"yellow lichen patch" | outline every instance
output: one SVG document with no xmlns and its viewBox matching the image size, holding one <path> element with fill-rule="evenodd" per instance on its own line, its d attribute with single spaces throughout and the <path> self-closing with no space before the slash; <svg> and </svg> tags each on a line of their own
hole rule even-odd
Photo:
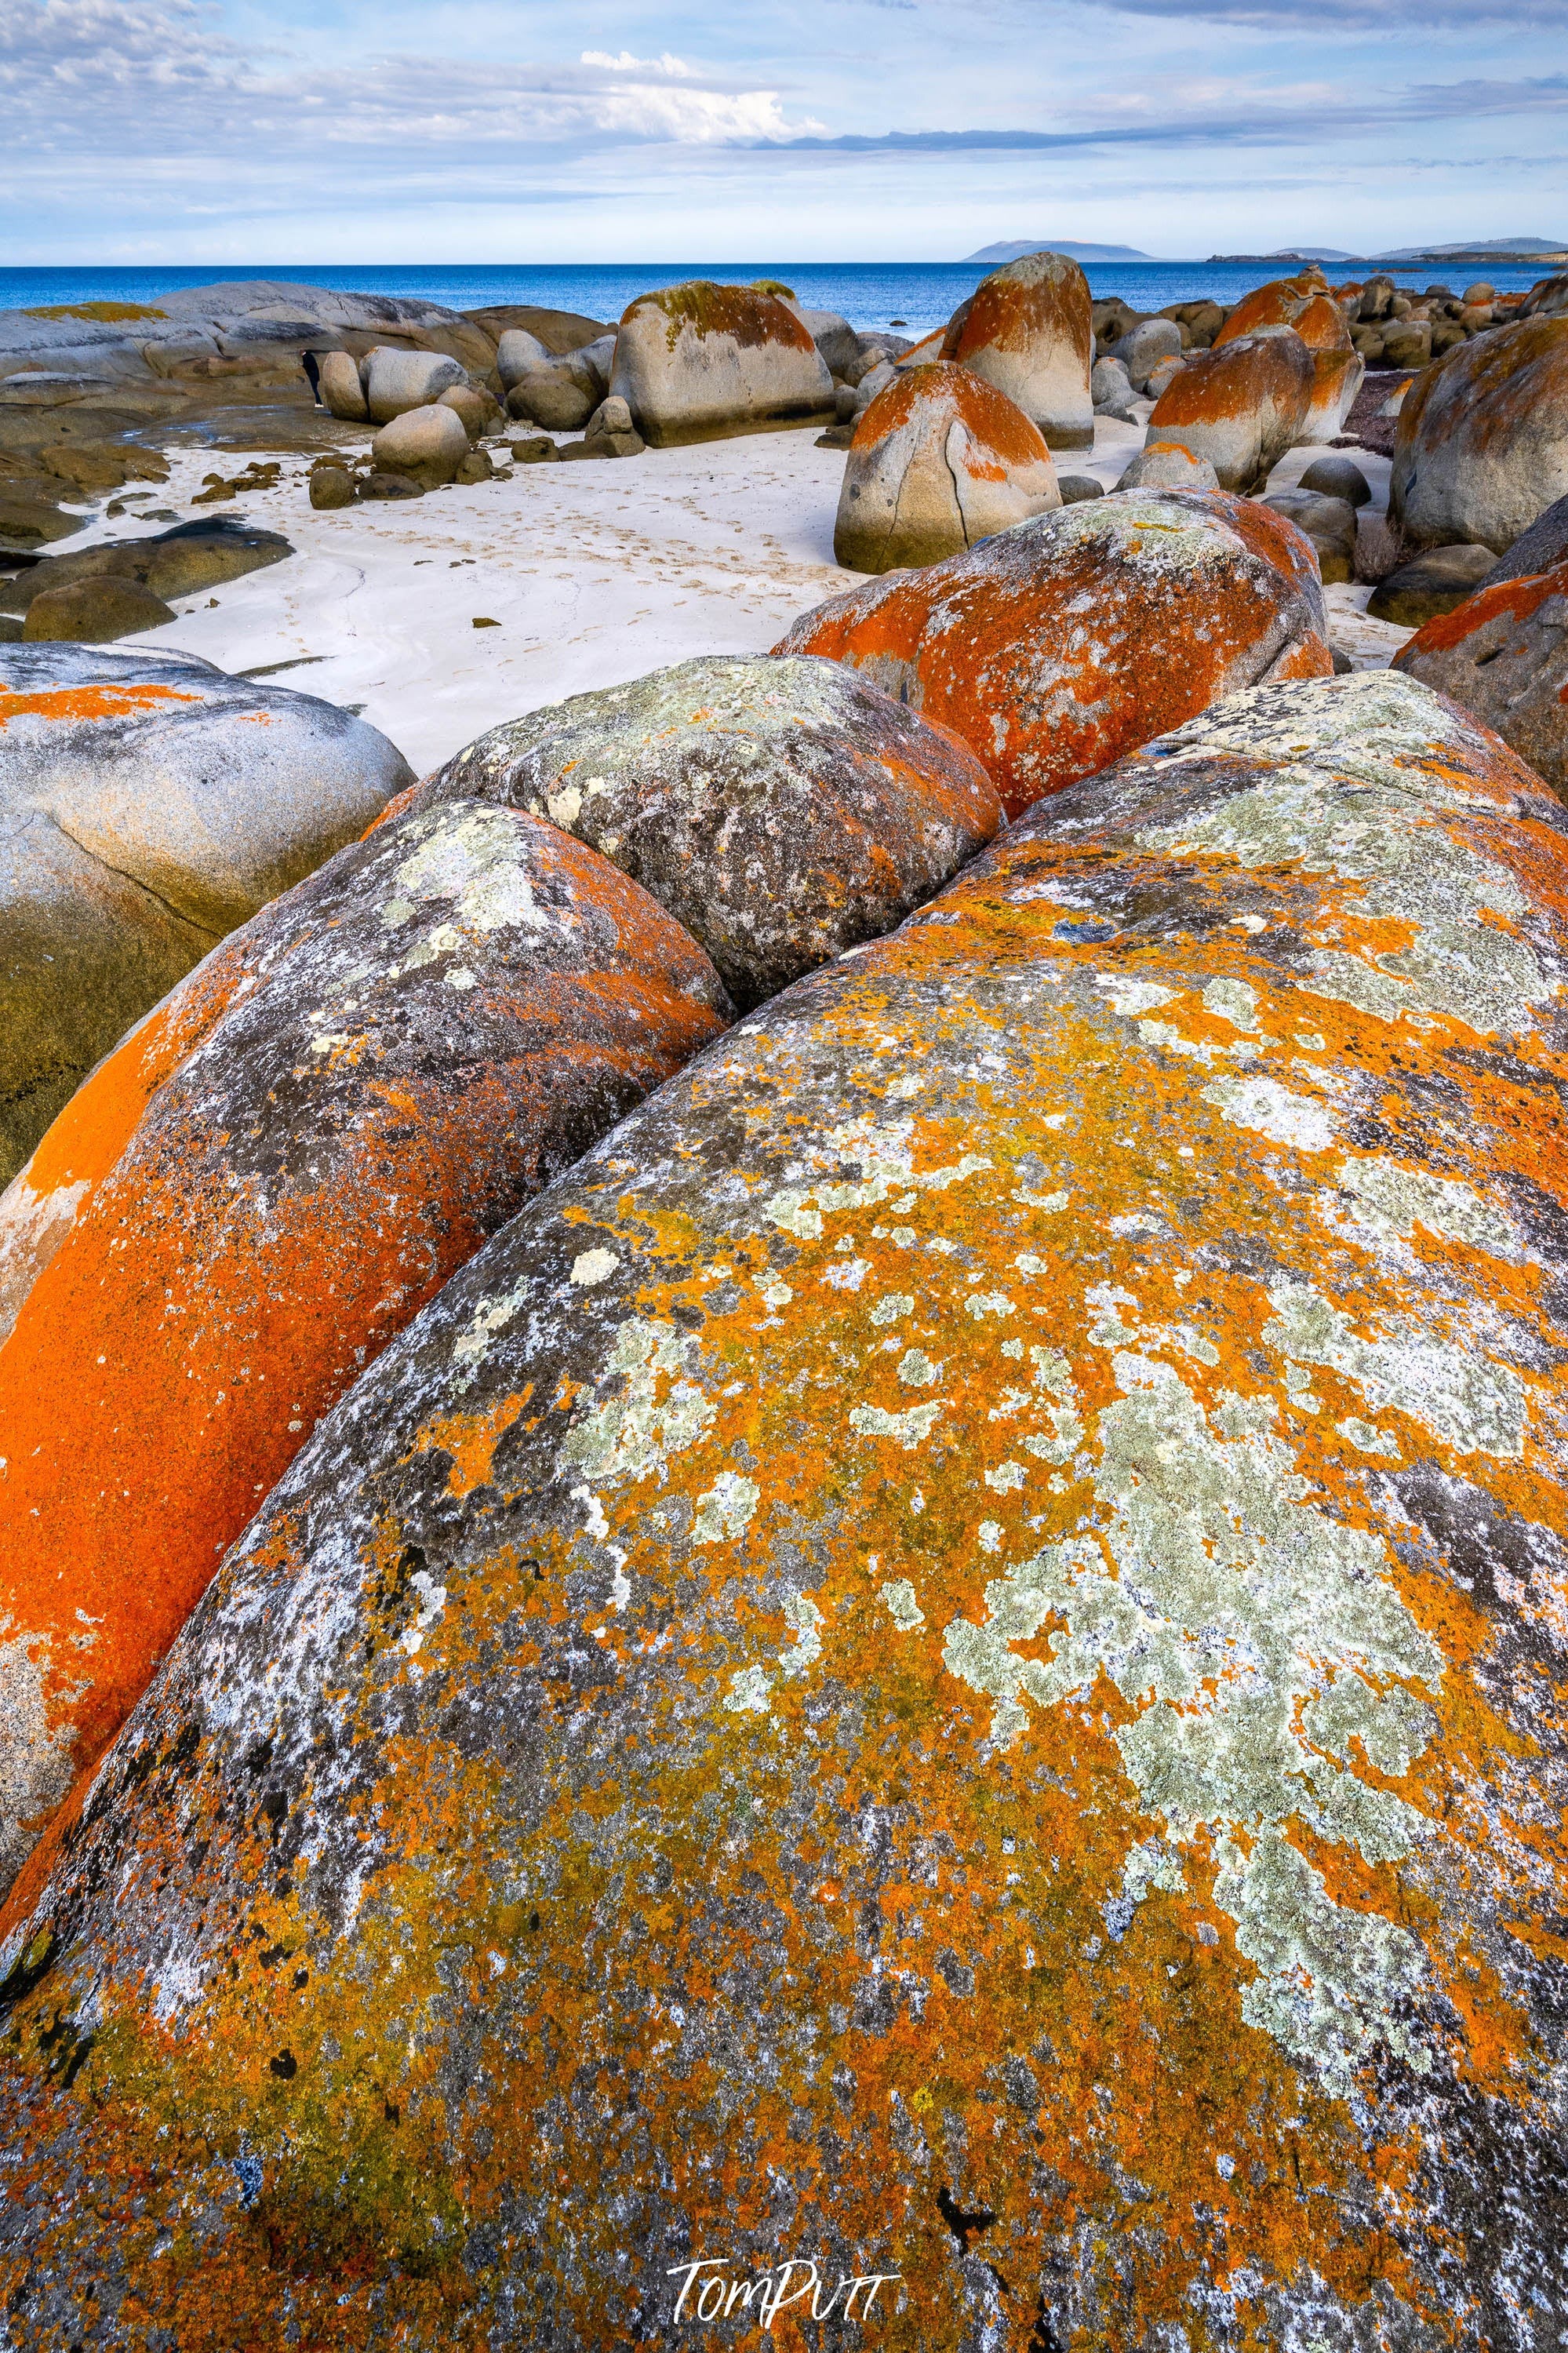
<svg viewBox="0 0 1568 2353">
<path fill-rule="evenodd" d="M 164 320 L 169 314 L 153 306 L 107 301 L 40 307 L 28 310 L 25 315 L 44 319 L 79 318 L 104 323 L 121 323 L 144 320 Z"/>
</svg>

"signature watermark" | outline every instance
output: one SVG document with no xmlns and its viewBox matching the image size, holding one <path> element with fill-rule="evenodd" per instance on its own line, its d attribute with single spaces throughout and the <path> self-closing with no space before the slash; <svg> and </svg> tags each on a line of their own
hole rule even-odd
<svg viewBox="0 0 1568 2353">
<path fill-rule="evenodd" d="M 672 2316 L 676 2323 L 724 2319 L 739 2314 L 754 2318 L 768 2334 L 780 2312 L 810 2297 L 810 2316 L 818 2322 L 835 2314 L 864 2320 L 871 2315 L 880 2288 L 897 2286 L 902 2274 L 840 2275 L 825 2305 L 820 2300 L 828 2282 L 815 2259 L 791 2259 L 753 2274 L 737 2274 L 731 2259 L 703 2259 L 668 2268 L 668 2274 L 682 2281 Z"/>
</svg>

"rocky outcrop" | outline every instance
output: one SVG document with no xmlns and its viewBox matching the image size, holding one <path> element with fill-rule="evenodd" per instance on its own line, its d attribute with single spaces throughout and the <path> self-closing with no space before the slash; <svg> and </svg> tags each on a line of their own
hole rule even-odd
<svg viewBox="0 0 1568 2353">
<path fill-rule="evenodd" d="M 1156 403 L 1146 429 L 1148 440 L 1178 441 L 1211 463 L 1223 488 L 1246 492 L 1263 487 L 1274 465 L 1301 438 L 1317 386 L 1312 356 L 1290 327 L 1264 330 L 1193 354 Z"/>
<path fill-rule="evenodd" d="M 0 580 L 0 611 L 26 615 L 37 597 L 85 581 L 112 579 L 136 584 L 163 600 L 205 590 L 287 558 L 295 552 L 287 537 L 231 517 L 210 517 L 132 539 L 102 542 L 63 556 L 43 558 L 8 580 Z"/>
<path fill-rule="evenodd" d="M 935 562 L 1061 502 L 1047 444 L 1027 417 L 982 376 L 963 366 L 941 363 L 900 373 L 864 409 L 850 445 L 835 525 L 835 554 L 839 565 L 868 575 Z"/>
<path fill-rule="evenodd" d="M 1568 318 L 1541 317 L 1495 331 L 1452 351 L 1412 383 L 1398 414 L 1390 489 L 1390 512 L 1409 540 L 1425 546 L 1460 542 L 1483 543 L 1500 554 L 1555 501 L 1568 493 Z"/>
<path fill-rule="evenodd" d="M 1035 424 L 1051 449 L 1092 447 L 1093 429 L 1089 379 L 1094 353 L 1088 282 L 1079 263 L 1061 254 L 1042 252 L 1023 257 L 990 273 L 955 314 L 943 341 L 941 357 L 973 370 L 1005 395 Z"/>
<path fill-rule="evenodd" d="M 860 670 L 887 692 L 961 735 L 984 762 L 1011 816 L 1244 686 L 1267 681 L 1327 675 L 1331 667 L 1318 568 L 1310 546 L 1288 522 L 1252 502 L 1199 490 L 1136 490 L 1082 502 L 1026 523 L 936 567 L 865 586 L 818 607 L 796 622 L 777 650 L 829 656 Z"/>
<path fill-rule="evenodd" d="M 1428 620 L 1394 657 L 1394 668 L 1446 694 L 1493 729 L 1559 794 L 1568 800 L 1568 565 L 1567 562 L 1546 575 L 1509 577 L 1482 588 L 1447 614 Z"/>
<path fill-rule="evenodd" d="M 634 877 L 702 943 L 737 1005 L 746 1009 L 836 955 L 890 928 L 994 835 L 1003 813 L 983 765 L 964 745 L 834 662 L 710 657 L 550 706 L 483 734 L 419 786 L 416 806 L 473 796 L 531 810 L 574 832 Z"/>
<path fill-rule="evenodd" d="M 1379 675 L 1247 695 L 1032 815 L 920 920 L 766 1007 L 660 1092 L 463 1271 L 316 1432 L 189 1622 L 0 1948 L 13 1976 L 0 2102 L 17 2353 L 134 2327 L 197 2345 L 505 2343 L 599 2349 L 706 2336 L 690 2315 L 760 2291 L 855 2306 L 845 2337 L 934 2353 L 1025 2344 L 1145 2347 L 1245 2330 L 1255 2346 L 1537 2347 L 1563 2301 L 1557 2120 L 1563 1785 L 1561 1139 L 1563 812 L 1500 744 L 1407 681 Z"/>
<path fill-rule="evenodd" d="M 0 1496 L 0 1720 L 28 1736 L 8 1743 L 0 1802 L 0 1883 L 7 1883 L 49 1810 L 116 1731 L 222 1556 L 321 1415 L 474 1250 L 721 1027 L 730 1008 L 710 964 L 679 926 L 608 862 L 535 818 L 491 806 L 459 802 L 381 825 L 236 934 L 89 1079 L 0 1203 L 10 1288 L 21 1291 L 26 1256 L 39 1265 L 0 1352 L 0 1417 L 13 1457 Z"/>
<path fill-rule="evenodd" d="M 333 705 L 284 689 L 235 679 L 194 658 L 161 652 L 97 652 L 68 645 L 0 645 L 0 1177 L 9 1178 L 96 1061 L 224 935 L 361 832 L 412 774 L 386 737 Z"/>
<path fill-rule="evenodd" d="M 641 297 L 627 309 L 617 331 L 609 391 L 626 401 L 638 432 L 654 448 L 671 447 L 834 417 L 833 379 L 805 322 L 784 299 L 752 289 L 695 281 Z"/>
</svg>

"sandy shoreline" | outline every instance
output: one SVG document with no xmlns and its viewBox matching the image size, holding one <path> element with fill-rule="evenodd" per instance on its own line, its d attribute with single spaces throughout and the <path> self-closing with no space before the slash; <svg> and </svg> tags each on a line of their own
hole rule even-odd
<svg viewBox="0 0 1568 2353">
<path fill-rule="evenodd" d="M 191 505 L 207 473 L 243 470 L 234 453 L 170 448 L 171 480 L 145 503 L 166 518 L 233 513 L 289 536 L 297 555 L 181 606 L 176 622 L 134 641 L 195 653 L 231 671 L 266 669 L 282 683 L 363 711 L 422 774 L 497 723 L 573 693 L 616 682 L 701 653 L 766 651 L 802 611 L 855 583 L 833 560 L 832 537 L 844 453 L 817 448 L 812 428 L 648 452 L 636 459 L 514 468 L 510 480 L 447 489 L 418 500 L 317 512 L 308 503 L 308 459 L 285 459 L 279 485 L 217 508 Z M 1360 668 L 1384 665 L 1410 633 L 1365 618 L 1366 587 L 1328 590 L 1332 638 Z M 1099 420 L 1094 451 L 1063 455 L 1058 470 L 1092 472 L 1109 490 L 1143 439 L 1143 427 Z M 52 554 L 137 532 L 130 511 L 110 521 L 100 508 L 75 538 L 53 544 Z M 1290 488 L 1320 450 L 1297 448 L 1274 470 L 1272 489 Z M 1387 461 L 1356 451 L 1380 509 L 1386 501 Z M 342 447 L 357 449 L 368 438 L 345 427 Z"/>
</svg>

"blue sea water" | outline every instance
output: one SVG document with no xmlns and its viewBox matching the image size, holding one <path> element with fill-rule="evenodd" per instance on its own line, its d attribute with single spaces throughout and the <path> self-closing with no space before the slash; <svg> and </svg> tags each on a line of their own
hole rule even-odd
<svg viewBox="0 0 1568 2353">
<path fill-rule="evenodd" d="M 98 301 L 154 302 L 161 294 L 219 280 L 276 279 L 366 292 L 420 297 L 462 311 L 506 303 L 535 303 L 615 321 L 637 294 L 697 276 L 740 283 L 764 277 L 782 280 L 805 304 L 839 312 L 862 330 L 900 323 L 916 334 L 941 324 L 986 273 L 987 266 L 974 263 L 803 263 L 775 262 L 585 265 L 426 264 L 401 266 L 279 262 L 248 269 L 216 263 L 184 267 L 0 268 L 0 310 Z M 1086 271 L 1096 297 L 1120 294 L 1135 309 L 1152 311 L 1176 301 L 1209 297 L 1232 301 L 1286 268 L 1194 262 L 1090 263 Z M 1398 283 L 1414 288 L 1444 281 L 1458 290 L 1482 275 L 1500 291 L 1523 290 L 1544 273 L 1541 270 L 1393 270 Z"/>
</svg>

